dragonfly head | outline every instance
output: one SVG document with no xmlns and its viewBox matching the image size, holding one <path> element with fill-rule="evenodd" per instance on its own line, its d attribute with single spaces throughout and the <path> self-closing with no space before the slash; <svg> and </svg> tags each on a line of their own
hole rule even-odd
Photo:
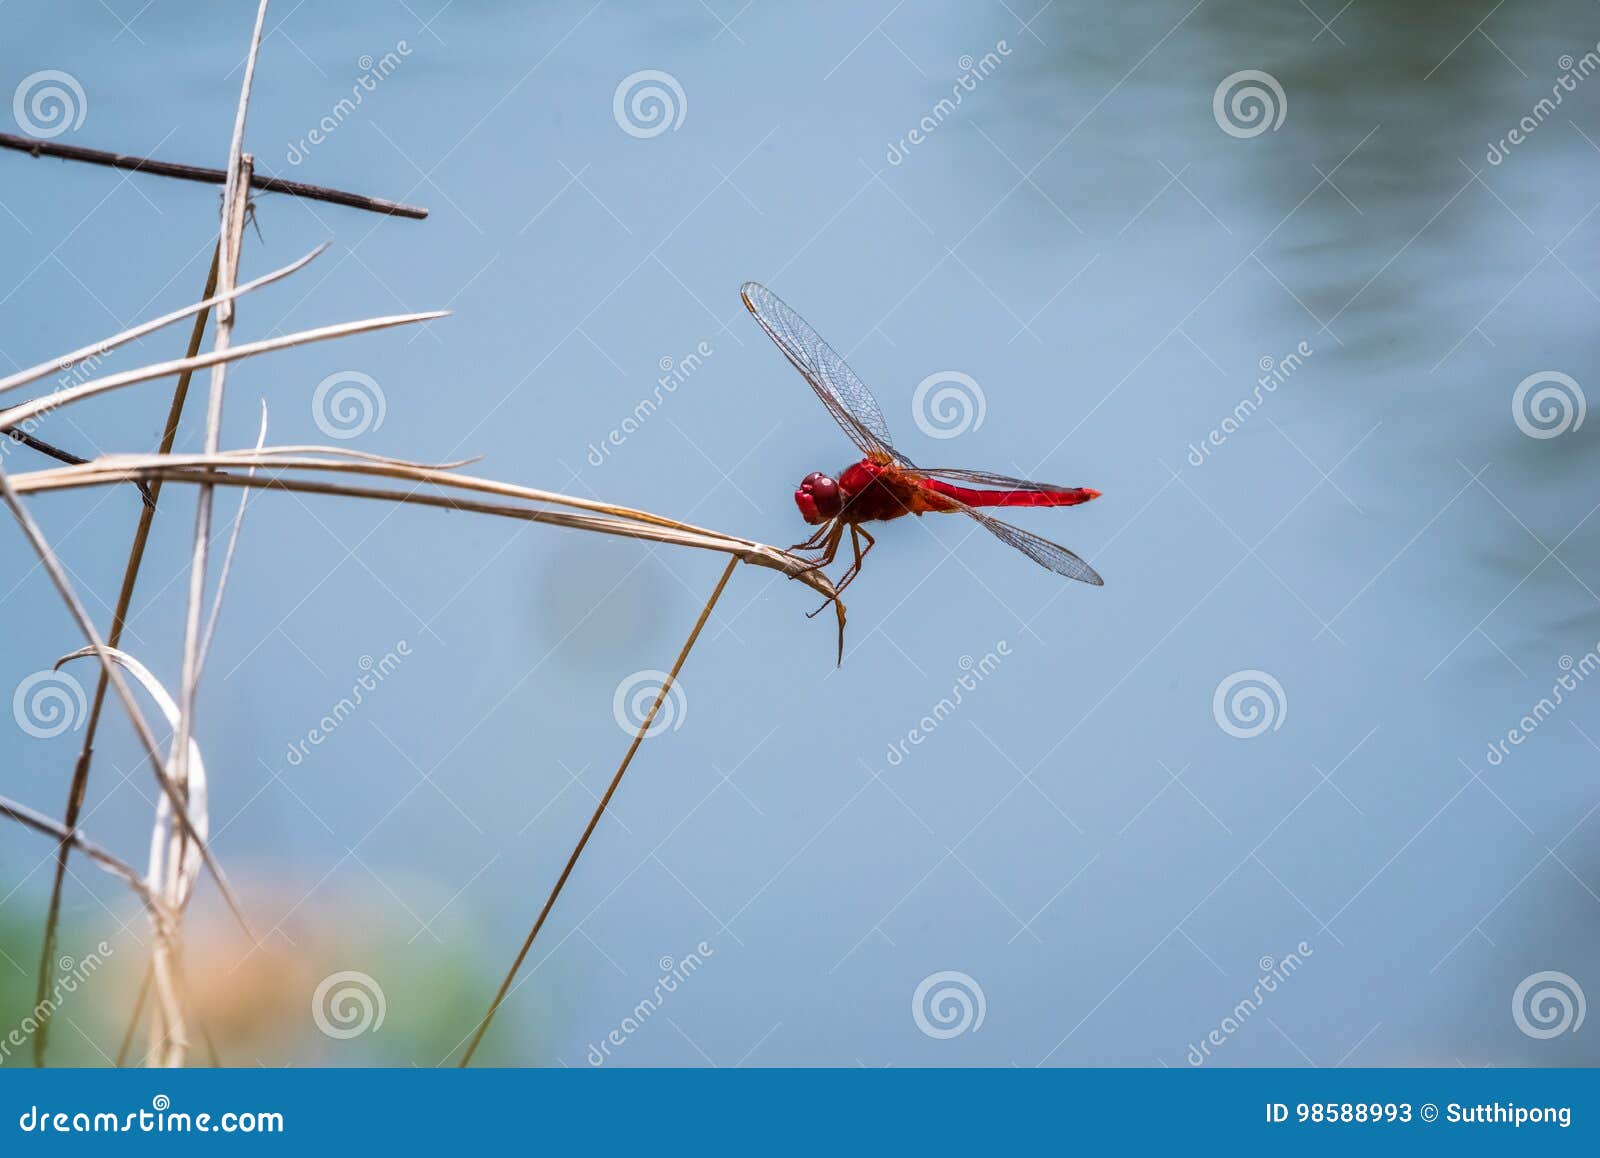
<svg viewBox="0 0 1600 1158">
<path fill-rule="evenodd" d="M 795 493 L 795 501 L 806 523 L 816 525 L 824 523 L 838 516 L 842 511 L 843 497 L 837 481 L 819 472 L 813 472 L 804 478 Z"/>
</svg>

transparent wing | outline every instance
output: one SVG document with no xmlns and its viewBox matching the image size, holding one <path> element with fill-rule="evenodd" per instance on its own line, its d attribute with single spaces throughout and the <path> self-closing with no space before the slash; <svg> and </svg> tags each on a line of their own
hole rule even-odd
<svg viewBox="0 0 1600 1158">
<path fill-rule="evenodd" d="M 869 388 L 832 347 L 797 313 L 763 285 L 749 281 L 740 288 L 743 301 L 762 328 L 809 383 L 847 435 L 865 455 L 909 466 L 909 461 L 894 449 L 882 410 Z"/>
<path fill-rule="evenodd" d="M 1043 567 L 1065 577 L 1097 586 L 1103 585 L 1103 580 L 1091 566 L 1070 550 L 1015 526 L 994 518 L 957 500 L 940 495 L 952 508 L 970 516 L 1003 542 L 1013 547 Z"/>
<path fill-rule="evenodd" d="M 1064 493 L 1079 489 L 1021 479 L 985 471 L 964 469 L 917 467 L 917 473 L 923 476 L 951 482 L 968 483 L 1005 490 L 1045 493 Z"/>
</svg>

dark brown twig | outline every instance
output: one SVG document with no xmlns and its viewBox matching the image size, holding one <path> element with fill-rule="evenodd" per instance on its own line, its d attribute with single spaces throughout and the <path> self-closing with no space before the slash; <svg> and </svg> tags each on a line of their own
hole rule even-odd
<svg viewBox="0 0 1600 1158">
<path fill-rule="evenodd" d="M 164 161 L 4 133 L 0 133 L 0 148 L 24 152 L 36 157 L 47 156 L 208 184 L 225 185 L 228 177 L 225 170 Z M 429 216 L 427 209 L 355 193 L 254 173 L 250 187 L 266 192 L 275 192 L 395 216 L 421 220 Z"/>
<path fill-rule="evenodd" d="M 0 435 L 5 435 L 18 443 L 63 463 L 70 465 L 85 465 L 89 460 L 44 441 L 24 430 L 4 424 L 4 411 L 0 411 Z M 154 498 L 147 486 L 141 483 L 139 489 L 147 506 L 154 507 Z"/>
</svg>

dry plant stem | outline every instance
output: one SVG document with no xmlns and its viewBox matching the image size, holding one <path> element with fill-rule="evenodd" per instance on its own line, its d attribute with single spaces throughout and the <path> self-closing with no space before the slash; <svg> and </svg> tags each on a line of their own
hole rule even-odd
<svg viewBox="0 0 1600 1158">
<path fill-rule="evenodd" d="M 4 419 L 8 425 L 18 425 L 35 416 L 106 392 L 139 383 L 292 347 L 403 325 L 427 321 L 445 316 L 449 311 L 432 311 L 414 314 L 393 315 L 331 325 L 237 346 L 220 353 L 212 352 L 150 365 L 92 380 L 9 408 Z"/>
<path fill-rule="evenodd" d="M 163 903 L 151 892 L 146 883 L 134 869 L 75 830 L 7 797 L 0 796 L 0 814 L 40 833 L 57 838 L 62 844 L 77 848 L 107 871 L 127 883 L 144 904 L 153 911 L 160 911 Z"/>
<path fill-rule="evenodd" d="M 116 1068 L 123 1068 L 135 1033 L 141 1020 L 144 1007 L 148 998 L 153 979 L 153 971 L 147 962 L 135 999 L 130 1017 L 114 1063 Z"/>
<path fill-rule="evenodd" d="M 174 838 L 175 849 L 170 860 L 165 901 L 179 919 L 192 896 L 193 878 L 184 867 L 188 859 L 188 843 L 186 835 L 180 830 L 172 834 L 170 824 L 164 825 L 158 808 L 156 823 L 156 838 L 164 831 Z M 237 547 L 250 491 L 243 488 L 206 627 L 200 646 L 200 664 L 203 668 L 216 630 L 232 564 Z M 212 1067 L 220 1066 L 219 1054 L 203 1017 L 198 1024 Z M 171 1041 L 170 1035 L 159 1032 L 153 1023 L 151 1036 L 154 1043 L 151 1053 L 169 1046 Z M 267 432 L 267 409 L 264 401 L 256 450 L 264 443 Z M 153 957 L 147 964 L 144 985 L 148 985 L 158 965 Z M 135 1005 L 127 1034 L 132 1034 L 137 1026 L 140 1004 Z M 191 765 L 186 769 L 190 777 L 201 766 L 197 755 L 191 751 Z M 181 958 L 177 970 L 183 992 L 188 990 Z M 193 782 L 187 778 L 183 784 L 187 796 Z M 197 795 L 187 797 L 192 805 L 198 799 Z"/>
<path fill-rule="evenodd" d="M 193 731 L 193 719 L 200 669 L 200 646 L 211 523 L 213 488 L 202 483 L 198 491 L 178 707 L 179 718 L 173 739 L 173 779 L 182 791 L 187 787 L 188 743 Z M 230 159 L 236 170 L 226 190 L 233 199 L 224 206 L 219 244 L 219 285 L 226 294 L 236 285 L 251 159 L 238 151 L 267 1 L 262 0 L 249 57 Z M 219 448 L 227 363 L 223 360 L 212 368 L 204 449 L 211 454 Z M 226 301 L 219 305 L 214 333 L 214 354 L 226 354 L 232 339 L 233 301 Z"/>
<path fill-rule="evenodd" d="M 150 916 L 158 941 L 165 945 L 175 937 L 176 927 L 173 915 L 131 868 L 76 832 L 16 802 L 0 797 L 0 815 L 14 819 L 25 826 L 70 843 L 112 874 L 125 881 L 140 898 Z M 170 1017 L 180 1016 L 172 993 L 171 989 L 157 991 Z"/>
<path fill-rule="evenodd" d="M 469 1064 L 491 1021 L 507 995 L 538 934 L 621 781 L 660 707 L 671 688 L 739 561 L 734 557 L 726 566 L 624 756 L 616 772 L 573 850 L 489 1008 L 479 1023 L 459 1065 L 463 1068 Z"/>
<path fill-rule="evenodd" d="M 147 963 L 132 1009 L 129 1023 L 126 1029 L 114 1064 L 115 1068 L 124 1068 L 133 1037 L 137 1031 L 154 979 L 153 963 Z M 197 1014 L 196 1021 L 202 1040 L 205 1044 L 210 1065 L 214 1068 L 220 1068 L 222 1064 L 219 1053 L 206 1020 Z M 144 1067 L 168 1043 L 164 1038 L 155 1044 L 138 1063 Z"/>
<path fill-rule="evenodd" d="M 0 147 L 27 153 L 35 157 L 47 156 L 203 183 L 225 185 L 229 176 L 226 170 L 169 162 L 4 133 L 0 133 Z M 256 174 L 252 174 L 251 188 L 267 192 L 279 192 L 302 198 L 371 211 L 382 214 L 421 220 L 428 216 L 428 209 L 322 186 Z"/>
<path fill-rule="evenodd" d="M 198 489 L 177 720 L 172 742 L 170 778 L 179 794 L 187 791 L 190 742 L 200 669 L 199 653 L 211 523 L 213 488 L 203 485 Z M 233 293 L 237 280 L 253 163 L 243 147 L 248 110 L 269 0 L 260 0 L 247 55 L 230 145 L 219 227 L 219 287 L 225 295 Z M 212 367 L 204 447 L 208 453 L 219 448 L 227 363 L 221 360 Z M 177 992 L 179 964 L 166 945 L 158 945 L 152 959 L 158 993 Z M 168 1039 L 163 1061 L 166 1066 L 181 1066 L 187 1054 L 187 1036 L 181 1020 L 169 1021 L 162 1036 Z M 235 306 L 231 299 L 219 304 L 214 332 L 213 354 L 225 355 L 231 343 Z M 163 1028 L 153 1020 L 152 1034 Z"/>
<path fill-rule="evenodd" d="M 36 523 L 22 505 L 4 468 L 0 465 L 0 495 L 23 530 L 83 636 L 92 648 L 125 710 L 161 788 L 171 801 L 174 814 L 197 847 L 204 862 L 233 914 L 253 943 L 259 943 L 226 877 L 212 855 L 208 845 L 198 835 L 180 793 L 165 772 L 165 765 L 153 735 L 120 671 L 116 669 L 104 642 L 84 609 L 62 567 Z"/>
<path fill-rule="evenodd" d="M 239 541 L 249 497 L 249 488 L 242 488 L 238 507 L 224 555 L 216 591 L 200 645 L 200 663 L 202 670 L 208 656 L 219 623 L 222 603 Z M 261 422 L 255 449 L 258 455 L 264 444 L 268 429 L 268 412 L 264 399 L 261 408 Z M 247 477 L 253 477 L 258 467 L 252 465 L 247 472 Z"/>
<path fill-rule="evenodd" d="M 196 482 L 198 474 L 238 466 L 258 466 L 263 469 L 362 474 L 428 484 L 530 502 L 566 506 L 702 538 L 737 542 L 757 548 L 761 544 L 645 511 L 486 478 L 455 473 L 452 465 L 431 466 L 331 447 L 303 446 L 224 451 L 216 454 L 136 455 L 109 455 L 66 469 L 57 468 L 14 475 L 13 481 L 19 492 L 24 494 L 87 485 L 97 485 L 157 477 Z M 234 476 L 226 476 L 231 485 L 272 485 L 264 482 L 252 483 Z M 784 552 L 777 552 L 794 561 L 796 571 L 807 565 L 805 561 Z M 338 456 L 334 458 L 318 458 L 311 455 Z"/>
<path fill-rule="evenodd" d="M 119 647 L 150 534 L 161 486 L 159 478 L 148 484 L 153 505 L 142 505 L 106 641 L 109 648 Z M 66 805 L 65 822 L 69 830 L 75 827 L 84 801 L 98 727 L 108 688 L 107 671 L 100 669 Z M 40 961 L 37 1002 L 43 1002 L 54 974 L 55 948 L 70 845 L 64 841 L 59 847 Z M 193 371 L 182 372 L 175 387 L 159 446 L 159 454 L 168 454 L 175 441 Z M 196 316 L 188 342 L 187 357 L 193 357 L 199 348 L 210 311 L 204 307 Z M 45 1065 L 48 1022 L 42 1024 L 34 1039 L 33 1056 L 35 1066 Z M 215 249 L 201 299 L 211 300 L 217 282 L 219 254 Z"/>
<path fill-rule="evenodd" d="M 178 948 L 166 940 L 157 945 L 152 955 L 152 974 L 154 987 L 161 1004 L 161 1018 L 152 1018 L 151 1029 L 156 1049 L 164 1047 L 161 1065 L 172 1069 L 181 1066 L 187 1053 L 188 1043 L 187 1029 L 179 998 Z"/>
<path fill-rule="evenodd" d="M 114 1064 L 115 1068 L 124 1068 L 133 1038 L 138 1029 L 154 978 L 153 965 L 147 962 L 131 1011 L 128 1025 L 125 1029 Z M 207 1048 L 209 1059 L 213 1067 L 220 1067 L 221 1063 L 219 1054 L 204 1018 L 199 1020 L 199 1027 Z"/>
<path fill-rule="evenodd" d="M 204 1043 L 208 1063 L 213 1068 L 220 1068 L 222 1064 L 218 1050 L 205 1017 L 197 1010 L 193 1015 L 200 1039 Z M 183 992 L 190 993 L 190 985 L 186 966 L 180 961 L 179 981 Z"/>
<path fill-rule="evenodd" d="M 174 821 L 168 797 L 158 798 L 145 881 L 150 889 L 161 897 L 168 913 L 172 914 L 170 939 L 163 936 L 166 927 L 155 928 L 159 944 L 152 955 L 151 972 L 163 970 L 155 979 L 163 984 L 159 992 L 164 1001 L 169 992 L 184 992 L 180 953 L 181 917 L 200 869 L 199 860 L 188 855 L 192 848 Z M 120 650 L 107 649 L 112 658 L 136 680 L 155 703 L 170 728 L 176 728 L 178 709 L 170 694 L 138 659 Z M 203 758 L 191 739 L 187 779 L 182 786 L 197 829 L 208 829 L 208 802 Z M 170 1034 L 152 1030 L 152 1055 L 167 1044 Z M 86 647 L 61 658 L 57 666 L 95 653 Z"/>
<path fill-rule="evenodd" d="M 216 455 L 114 456 L 76 467 L 34 471 L 16 476 L 13 483 L 20 494 L 46 493 L 88 486 L 114 485 L 140 479 L 275 489 L 289 492 L 365 498 L 490 515 L 731 554 L 743 562 L 773 570 L 797 580 L 829 599 L 836 600 L 836 591 L 828 578 L 804 559 L 773 546 L 680 523 L 653 514 L 490 480 L 397 463 L 345 462 L 282 459 L 258 463 L 264 469 L 357 472 L 518 499 L 527 502 L 554 503 L 607 512 L 610 517 L 570 514 L 503 503 L 492 503 L 443 495 L 277 477 L 253 477 L 216 470 L 216 466 L 253 465 L 239 451 Z M 261 455 L 273 455 L 270 446 Z"/>
<path fill-rule="evenodd" d="M 204 314 L 224 300 L 232 300 L 286 277 L 302 268 L 326 250 L 329 243 L 324 242 L 294 262 L 237 287 L 227 295 L 212 296 L 217 281 L 215 252 L 202 300 L 94 343 L 0 379 L 0 392 L 8 391 L 66 369 L 83 359 L 100 356 L 128 342 L 145 336 L 192 315 Z M 190 357 L 198 352 L 197 348 L 190 351 Z"/>
</svg>

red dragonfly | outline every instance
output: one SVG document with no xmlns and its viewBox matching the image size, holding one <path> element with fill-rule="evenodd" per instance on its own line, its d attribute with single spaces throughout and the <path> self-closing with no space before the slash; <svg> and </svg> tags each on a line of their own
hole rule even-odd
<svg viewBox="0 0 1600 1158">
<path fill-rule="evenodd" d="M 1097 490 L 1034 482 L 983 471 L 917 467 L 893 447 L 882 410 L 866 384 L 802 317 L 763 285 L 749 281 L 741 287 L 742 300 L 763 329 L 807 381 L 863 457 L 834 478 L 817 471 L 806 476 L 793 496 L 803 518 L 819 530 L 790 550 L 820 552 L 811 566 L 821 568 L 833 562 L 845 534 L 849 533 L 854 560 L 834 587 L 840 593 L 856 578 L 876 539 L 861 524 L 916 514 L 961 512 L 1042 566 L 1065 577 L 1098 586 L 1104 582 L 1094 569 L 1072 551 L 982 512 L 980 507 L 1048 507 L 1077 505 L 1100 497 Z"/>
</svg>

